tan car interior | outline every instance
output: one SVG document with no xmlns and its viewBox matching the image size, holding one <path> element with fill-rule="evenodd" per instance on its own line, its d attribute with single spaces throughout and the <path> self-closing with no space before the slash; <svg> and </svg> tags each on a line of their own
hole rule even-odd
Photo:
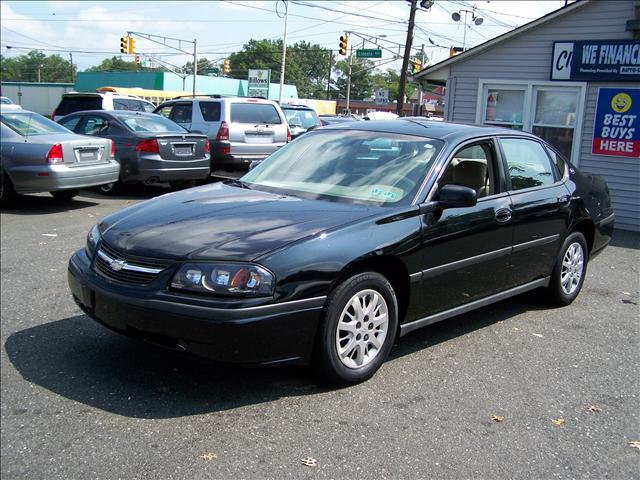
<svg viewBox="0 0 640 480">
<path fill-rule="evenodd" d="M 493 182 L 492 162 L 488 162 L 488 158 L 491 158 L 491 151 L 489 146 L 484 144 L 467 147 L 459 151 L 448 166 L 440 182 L 440 187 L 449 184 L 465 186 L 476 190 L 478 198 L 484 197 L 493 194 Z"/>
</svg>

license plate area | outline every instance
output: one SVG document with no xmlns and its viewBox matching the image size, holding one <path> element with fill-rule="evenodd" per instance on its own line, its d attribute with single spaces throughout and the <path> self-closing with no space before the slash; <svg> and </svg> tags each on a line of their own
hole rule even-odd
<svg viewBox="0 0 640 480">
<path fill-rule="evenodd" d="M 78 162 L 94 162 L 100 160 L 100 155 L 101 149 L 96 147 L 92 147 L 88 148 L 76 148 L 75 151 L 76 158 Z"/>
<path fill-rule="evenodd" d="M 172 147 L 173 153 L 178 156 L 192 156 L 195 151 L 195 143 L 180 143 L 178 144 L 173 144 Z"/>
</svg>

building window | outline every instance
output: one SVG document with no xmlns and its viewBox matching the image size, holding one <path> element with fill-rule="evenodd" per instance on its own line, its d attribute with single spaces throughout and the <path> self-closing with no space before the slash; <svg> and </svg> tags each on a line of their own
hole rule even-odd
<svg viewBox="0 0 640 480">
<path fill-rule="evenodd" d="M 526 82 L 502 80 L 479 80 L 478 108 L 475 122 L 487 125 L 492 125 L 516 129 L 534 133 L 556 147 L 560 153 L 577 163 L 579 152 L 583 105 L 584 107 L 585 84 L 574 82 L 562 82 L 562 86 L 555 82 Z"/>
<path fill-rule="evenodd" d="M 578 92 L 574 89 L 559 89 L 543 87 L 534 87 L 535 114 L 533 120 L 532 132 L 556 147 L 565 157 L 571 157 L 578 101 Z"/>
<path fill-rule="evenodd" d="M 526 89 L 496 88 L 487 88 L 485 96 L 486 100 L 484 122 L 486 124 L 496 125 L 515 129 L 522 130 L 525 104 L 525 99 Z"/>
</svg>

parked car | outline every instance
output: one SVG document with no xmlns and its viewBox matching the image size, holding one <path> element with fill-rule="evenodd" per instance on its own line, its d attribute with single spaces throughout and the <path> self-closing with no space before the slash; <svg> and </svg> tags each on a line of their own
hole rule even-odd
<svg viewBox="0 0 640 480">
<path fill-rule="evenodd" d="M 178 124 L 160 116 L 150 113 L 123 111 L 83 111 L 63 117 L 58 123 L 79 134 L 108 138 L 114 141 L 116 159 L 121 165 L 119 181 L 101 186 L 100 190 L 106 194 L 113 194 L 118 192 L 123 184 L 168 182 L 175 188 L 193 184 L 198 180 L 208 179 L 210 172 L 210 146 L 206 135 L 190 133 Z"/>
<path fill-rule="evenodd" d="M 21 106 L 14 103 L 11 99 L 7 97 L 1 96 L 0 99 L 0 104 L 1 108 L 5 111 L 14 110 L 21 110 L 22 108 Z"/>
<path fill-rule="evenodd" d="M 360 121 L 360 119 L 351 116 L 333 115 L 320 115 L 319 118 L 323 126 L 330 125 L 339 124 L 357 121 Z"/>
<path fill-rule="evenodd" d="M 212 170 L 222 169 L 231 170 L 247 170 L 252 161 L 261 161 L 291 140 L 291 134 L 284 115 L 276 102 L 262 99 L 238 97 L 223 97 L 215 95 L 211 96 L 182 97 L 162 103 L 154 111 L 174 121 L 190 131 L 206 134 L 210 139 L 212 147 Z"/>
<path fill-rule="evenodd" d="M 374 111 L 367 113 L 364 117 L 363 115 L 363 120 L 388 120 L 400 118 L 398 115 L 391 112 L 381 111 Z"/>
<path fill-rule="evenodd" d="M 69 114 L 81 111 L 92 110 L 106 110 L 110 111 L 119 110 L 151 112 L 155 109 L 155 105 L 148 101 L 133 95 L 126 95 L 109 92 L 69 92 L 62 95 L 61 101 L 53 112 L 51 118 L 56 121 Z"/>
<path fill-rule="evenodd" d="M 289 104 L 282 104 L 281 108 L 287 120 L 291 133 L 291 138 L 294 139 L 306 132 L 322 126 L 322 123 L 314 109 L 305 105 Z"/>
<path fill-rule="evenodd" d="M 49 191 L 56 199 L 69 200 L 78 194 L 80 188 L 95 186 L 114 181 L 118 178 L 120 168 L 114 157 L 113 142 L 107 139 L 85 137 L 77 135 L 60 125 L 34 112 L 22 109 L 5 111 L 4 107 L 0 107 L 1 152 L 0 157 L 1 175 L 0 202 L 3 206 L 14 200 L 16 194 L 35 193 Z"/>
<path fill-rule="evenodd" d="M 139 204 L 109 216 L 90 229 L 86 246 L 70 258 L 68 279 L 73 298 L 88 315 L 112 330 L 175 349 L 226 361 L 270 365 L 310 363 L 329 380 L 345 384 L 366 380 L 380 367 L 397 338 L 413 330 L 538 287 L 557 305 L 569 305 L 583 288 L 588 262 L 609 243 L 615 219 L 606 185 L 602 178 L 581 172 L 544 141 L 531 134 L 507 129 L 429 122 L 395 120 L 356 122 L 315 130 L 290 143 L 238 180 L 198 187 Z"/>
</svg>

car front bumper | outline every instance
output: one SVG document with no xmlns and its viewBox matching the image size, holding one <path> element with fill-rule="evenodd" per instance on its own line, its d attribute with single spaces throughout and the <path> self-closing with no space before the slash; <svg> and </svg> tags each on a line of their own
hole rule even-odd
<svg viewBox="0 0 640 480">
<path fill-rule="evenodd" d="M 64 165 L 50 165 L 15 167 L 10 170 L 10 177 L 17 193 L 36 193 L 41 192 L 83 188 L 101 185 L 117 181 L 119 176 L 120 166 L 115 160 L 104 163 L 69 167 Z"/>
<path fill-rule="evenodd" d="M 117 332 L 155 344 L 219 361 L 257 365 L 306 364 L 310 360 L 317 328 L 326 296 L 307 299 L 240 308 L 220 308 L 219 300 L 216 307 L 203 305 L 203 299 L 159 290 L 142 293 L 115 283 L 96 273 L 91 267 L 91 263 L 84 249 L 78 251 L 71 257 L 68 267 L 68 281 L 73 298 L 86 314 L 103 325 Z"/>
</svg>

